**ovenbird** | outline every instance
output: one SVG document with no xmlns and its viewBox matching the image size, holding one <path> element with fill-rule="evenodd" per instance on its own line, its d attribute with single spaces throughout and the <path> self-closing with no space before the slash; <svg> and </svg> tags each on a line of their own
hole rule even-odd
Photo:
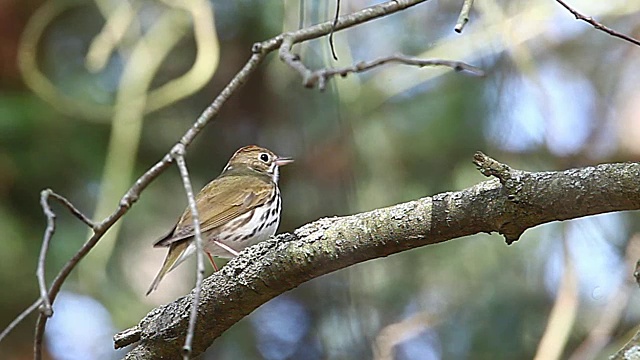
<svg viewBox="0 0 640 360">
<path fill-rule="evenodd" d="M 195 198 L 198 211 L 203 242 L 203 248 L 215 269 L 217 270 L 212 257 L 232 258 L 245 248 L 267 239 L 274 235 L 279 225 L 281 209 L 281 198 L 278 186 L 279 167 L 292 162 L 290 158 L 279 157 L 267 149 L 252 145 L 238 149 L 219 176 L 204 187 Z M 196 249 L 191 212 L 188 206 L 177 223 L 169 232 L 155 243 L 153 247 L 169 247 L 168 253 L 160 270 L 149 288 L 147 295 L 157 288 L 164 275 L 195 253 Z"/>
</svg>

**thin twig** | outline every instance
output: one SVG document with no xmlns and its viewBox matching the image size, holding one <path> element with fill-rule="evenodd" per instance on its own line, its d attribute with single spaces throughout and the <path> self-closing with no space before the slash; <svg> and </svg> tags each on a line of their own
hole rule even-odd
<svg viewBox="0 0 640 360">
<path fill-rule="evenodd" d="M 464 0 L 463 6 L 460 13 L 454 29 L 457 33 L 461 33 L 468 22 L 469 20 L 469 14 L 471 9 L 473 5 L 474 0 Z"/>
<path fill-rule="evenodd" d="M 81 221 L 89 227 L 89 228 L 94 229 L 96 226 L 95 222 L 90 219 L 86 216 L 72 204 L 69 200 L 62 196 L 56 193 L 49 189 L 44 191 L 49 191 L 49 196 L 52 197 L 58 201 L 63 205 L 75 216 Z"/>
<path fill-rule="evenodd" d="M 56 223 L 55 221 L 56 217 L 49 204 L 48 199 L 52 197 L 57 200 L 67 208 L 70 212 L 84 223 L 95 231 L 96 227 L 95 223 L 87 217 L 65 198 L 57 194 L 50 189 L 46 189 L 41 192 L 41 197 L 40 201 L 43 211 L 47 218 L 47 226 L 43 238 L 41 249 L 39 256 L 36 274 L 40 291 L 40 311 L 41 315 L 38 320 L 43 323 L 47 320 L 40 321 L 40 319 L 45 319 L 52 316 L 53 312 L 51 304 L 55 297 L 54 292 L 48 292 L 46 287 L 45 268 L 46 257 L 51 239 L 55 231 Z M 39 360 L 42 336 L 37 327 L 35 337 L 34 350 L 36 353 L 35 358 Z M 20 315 L 23 319 L 27 314 L 24 313 Z M 34 310 L 30 308 L 26 310 Z"/>
<path fill-rule="evenodd" d="M 53 313 L 46 286 L 45 273 L 45 262 L 51 238 L 55 231 L 56 223 L 55 221 L 56 215 L 51 209 L 48 202 L 48 197 L 52 192 L 49 188 L 41 192 L 40 204 L 47 219 L 47 225 L 44 234 L 41 248 L 38 260 L 36 275 L 38 282 L 42 304 L 40 311 L 44 316 L 49 317 L 53 315 Z"/>
<path fill-rule="evenodd" d="M 170 165 L 172 159 L 169 155 L 165 155 L 165 157 L 140 177 L 122 198 L 116 211 L 100 223 L 94 226 L 94 234 L 83 245 L 78 251 L 63 267 L 54 279 L 49 290 L 48 297 L 51 302 L 54 301 L 62 286 L 67 277 L 80 261 L 97 243 L 108 229 L 120 219 L 137 200 L 139 195 L 151 182 Z M 48 318 L 44 314 L 40 314 L 36 322 L 36 326 L 34 338 L 34 359 L 38 360 L 42 358 L 42 344 L 45 326 Z"/>
<path fill-rule="evenodd" d="M 47 224 L 42 243 L 41 250 L 39 255 L 36 274 L 40 292 L 40 296 L 42 305 L 40 309 L 41 313 L 47 317 L 51 317 L 53 312 L 46 285 L 45 268 L 46 257 L 51 239 L 55 232 L 56 224 L 56 215 L 51 208 L 49 202 L 49 198 L 52 197 L 58 201 L 63 205 L 76 217 L 92 229 L 95 229 L 95 224 L 64 197 L 55 193 L 50 189 L 41 190 L 40 204 L 47 219 Z"/>
<path fill-rule="evenodd" d="M 592 25 L 595 29 L 600 30 L 610 35 L 624 40 L 634 44 L 640 47 L 640 41 L 626 35 L 618 32 L 596 21 L 591 17 L 582 14 L 576 10 L 571 7 L 562 0 L 556 0 L 557 2 L 574 15 L 576 19 L 584 21 Z"/>
<path fill-rule="evenodd" d="M 460 61 L 453 61 L 437 59 L 422 59 L 399 54 L 380 58 L 367 62 L 363 61 L 347 67 L 332 69 L 323 69 L 312 71 L 305 67 L 297 56 L 289 52 L 290 47 L 290 43 L 287 38 L 283 43 L 280 50 L 281 58 L 291 67 L 303 76 L 303 86 L 311 88 L 317 85 L 319 90 L 323 91 L 326 87 L 326 81 L 337 75 L 344 77 L 351 73 L 356 73 L 363 72 L 382 65 L 392 62 L 421 67 L 428 66 L 442 66 L 449 67 L 459 72 L 467 72 L 475 76 L 484 76 L 484 72 L 478 68 Z"/>
<path fill-rule="evenodd" d="M 340 9 L 340 0 L 336 0 L 336 9 L 333 22 L 332 25 L 331 31 L 329 34 L 329 43 L 333 59 L 337 61 L 338 59 L 335 49 L 334 45 L 334 41 L 333 37 L 336 25 L 339 17 Z"/>
<path fill-rule="evenodd" d="M 333 21 L 329 21 L 291 32 L 284 33 L 260 43 L 254 44 L 254 52 L 270 52 L 279 48 L 285 37 L 290 37 L 293 43 L 298 43 L 318 38 L 326 35 L 330 33 L 332 29 L 336 32 L 398 12 L 427 1 L 429 0 L 393 0 L 372 6 L 350 14 L 344 15 L 339 17 L 334 27 Z"/>
<path fill-rule="evenodd" d="M 196 284 L 192 302 L 188 327 L 182 354 L 184 360 L 188 360 L 191 355 L 198 308 L 200 299 L 202 283 L 205 270 L 203 252 L 203 244 L 198 211 L 189 174 L 184 157 L 186 150 L 182 144 L 178 144 L 172 149 L 171 153 L 176 160 L 183 183 L 184 189 L 186 193 L 193 223 L 193 227 L 196 249 L 197 268 L 196 279 Z"/>
<path fill-rule="evenodd" d="M 34 311 L 41 305 L 43 300 L 42 298 L 38 298 L 35 302 L 26 309 L 11 322 L 0 334 L 0 342 L 22 321 L 30 314 Z"/>
</svg>

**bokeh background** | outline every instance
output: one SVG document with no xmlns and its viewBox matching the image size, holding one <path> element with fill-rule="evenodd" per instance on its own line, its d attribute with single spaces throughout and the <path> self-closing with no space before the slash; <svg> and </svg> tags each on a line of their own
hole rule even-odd
<svg viewBox="0 0 640 360">
<path fill-rule="evenodd" d="M 254 142 L 297 160 L 280 174 L 284 205 L 281 233 L 322 217 L 360 212 L 442 192 L 461 189 L 485 180 L 470 162 L 477 149 L 518 169 L 556 170 L 605 162 L 636 161 L 640 158 L 640 48 L 591 28 L 551 0 L 519 2 L 491 0 L 477 1 L 462 35 L 453 31 L 462 1 L 431 1 L 388 17 L 334 35 L 338 61 L 332 60 L 326 37 L 294 47 L 310 68 L 337 67 L 399 52 L 415 56 L 466 61 L 487 71 L 484 78 L 473 77 L 443 69 L 392 65 L 331 81 L 325 92 L 303 89 L 300 77 L 272 54 L 188 150 L 188 163 L 197 189 L 218 174 L 235 149 Z M 38 297 L 34 268 L 46 222 L 39 204 L 40 189 L 52 188 L 98 221 L 112 211 L 131 182 L 161 158 L 248 59 L 252 43 L 333 17 L 336 2 L 303 0 L 129 1 L 0 0 L 0 328 L 4 326 Z M 536 227 L 510 247 L 497 235 L 477 235 L 370 261 L 315 279 L 265 304 L 217 339 L 202 359 L 510 359 L 601 358 L 614 352 L 629 338 L 640 319 L 637 290 L 629 283 L 638 253 L 640 222 L 636 213 L 614 213 Z M 125 353 L 112 350 L 112 334 L 133 325 L 150 310 L 190 291 L 194 282 L 193 262 L 171 273 L 152 296 L 143 296 L 166 253 L 150 245 L 173 225 L 187 203 L 176 168 L 171 168 L 153 183 L 116 228 L 112 229 L 72 274 L 56 301 L 46 334 L 46 352 L 49 359 L 117 359 Z M 571 5 L 623 33 L 640 37 L 640 2 L 573 0 Z M 86 228 L 57 204 L 58 224 L 46 264 L 49 281 L 89 235 Z M 30 359 L 35 316 L 31 315 L 0 344 L 3 359 Z M 372 5 L 376 1 L 342 0 L 343 14 Z"/>
</svg>

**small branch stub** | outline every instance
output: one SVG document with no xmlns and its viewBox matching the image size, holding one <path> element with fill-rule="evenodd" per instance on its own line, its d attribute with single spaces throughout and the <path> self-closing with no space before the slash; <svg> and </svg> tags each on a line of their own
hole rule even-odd
<svg viewBox="0 0 640 360">
<path fill-rule="evenodd" d="M 127 329 L 115 334 L 113 338 L 114 342 L 114 348 L 119 349 L 127 346 L 137 342 L 141 339 L 141 332 L 140 328 L 136 324 L 136 326 Z"/>
<path fill-rule="evenodd" d="M 514 170 L 507 165 L 499 162 L 479 151 L 474 154 L 473 162 L 482 174 L 488 177 L 494 176 L 499 180 L 503 187 L 503 193 L 510 202 L 517 205 L 521 200 L 519 194 L 522 189 L 522 183 L 523 179 L 520 175 L 525 172 Z M 505 242 L 510 245 L 519 239 L 526 228 L 514 222 L 500 224 L 498 232 L 505 238 Z"/>
<path fill-rule="evenodd" d="M 507 165 L 503 164 L 479 151 L 474 154 L 473 162 L 478 168 L 481 173 L 487 177 L 493 176 L 499 179 L 504 186 L 507 180 L 511 179 L 511 173 L 512 169 Z"/>
<path fill-rule="evenodd" d="M 471 10 L 473 3 L 474 0 L 464 0 L 463 6 L 459 15 L 459 17 L 455 26 L 454 29 L 457 33 L 461 33 L 468 22 L 469 20 L 469 14 Z"/>
</svg>

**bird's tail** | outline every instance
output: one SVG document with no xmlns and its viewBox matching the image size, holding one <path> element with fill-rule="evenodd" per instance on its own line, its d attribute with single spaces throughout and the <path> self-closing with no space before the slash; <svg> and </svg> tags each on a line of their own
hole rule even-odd
<svg viewBox="0 0 640 360">
<path fill-rule="evenodd" d="M 151 284 L 146 294 L 147 295 L 156 290 L 160 282 L 167 273 L 175 268 L 178 264 L 182 263 L 185 259 L 193 253 L 193 251 L 189 251 L 193 246 L 190 247 L 192 241 L 181 241 L 170 244 L 169 251 L 160 270 Z"/>
</svg>

